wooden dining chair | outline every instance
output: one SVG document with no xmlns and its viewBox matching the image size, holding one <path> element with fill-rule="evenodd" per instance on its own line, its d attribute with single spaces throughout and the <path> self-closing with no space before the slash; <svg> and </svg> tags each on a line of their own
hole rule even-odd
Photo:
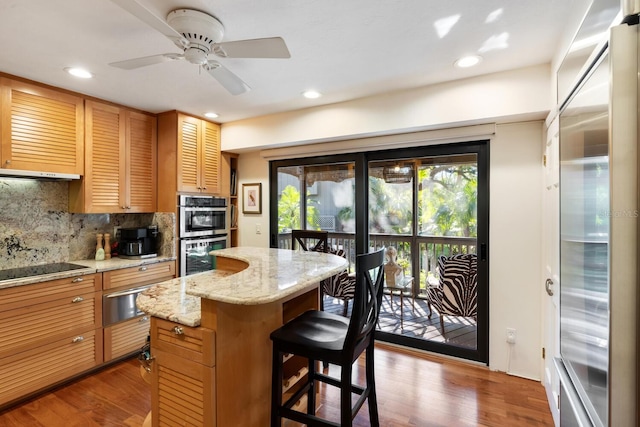
<svg viewBox="0 0 640 427">
<path fill-rule="evenodd" d="M 313 427 L 352 427 L 354 418 L 364 402 L 368 400 L 370 424 L 375 427 L 379 426 L 374 371 L 374 333 L 380 310 L 382 295 L 384 248 L 373 253 L 358 255 L 356 259 L 356 286 L 355 297 L 350 318 L 317 310 L 310 310 L 296 317 L 270 334 L 273 345 L 272 377 L 271 427 L 281 427 L 282 417 Z M 316 416 L 316 389 L 318 381 L 340 388 L 340 422 L 336 423 Z M 291 361 L 291 354 L 308 360 L 308 372 L 300 388 L 283 402 L 284 360 Z M 353 384 L 352 379 L 353 364 L 365 351 L 365 386 Z M 340 366 L 340 378 L 331 377 L 317 370 L 317 361 L 327 362 Z M 293 409 L 293 406 L 306 395 L 307 401 L 306 413 Z M 352 406 L 352 393 L 360 395 Z"/>
</svg>

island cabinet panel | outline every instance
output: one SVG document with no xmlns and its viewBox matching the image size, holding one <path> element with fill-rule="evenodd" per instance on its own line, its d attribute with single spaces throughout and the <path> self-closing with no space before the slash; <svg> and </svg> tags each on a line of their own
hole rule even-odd
<svg viewBox="0 0 640 427">
<path fill-rule="evenodd" d="M 32 84 L 6 78 L 0 78 L 0 148 L 0 167 L 10 169 L 79 174 L 84 174 L 84 107 L 82 97 Z"/>
<path fill-rule="evenodd" d="M 139 316 L 104 328 L 104 362 L 130 355 L 134 351 L 140 351 L 147 341 L 150 328 L 150 321 L 148 316 Z"/>
<path fill-rule="evenodd" d="M 153 427 L 176 426 L 201 426 L 216 427 L 216 391 L 214 386 L 216 381 L 216 369 L 157 349 L 153 351 L 154 362 L 152 366 L 152 423 Z"/>
<path fill-rule="evenodd" d="M 132 288 L 152 284 L 171 279 L 175 277 L 175 261 L 163 262 L 103 272 L 103 287 L 106 291 L 118 288 Z"/>
<path fill-rule="evenodd" d="M 155 117 L 116 106 L 93 101 L 86 101 L 85 114 L 86 129 L 85 156 L 86 173 L 82 180 L 71 182 L 69 203 L 71 212 L 96 213 L 111 213 L 124 212 L 128 213 L 155 212 L 157 207 L 156 172 L 157 141 Z"/>
</svg>

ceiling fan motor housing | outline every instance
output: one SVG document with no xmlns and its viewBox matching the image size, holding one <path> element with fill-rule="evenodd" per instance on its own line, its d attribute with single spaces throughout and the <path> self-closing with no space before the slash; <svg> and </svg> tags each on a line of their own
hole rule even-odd
<svg viewBox="0 0 640 427">
<path fill-rule="evenodd" d="M 224 27 L 217 19 L 210 15 L 200 11 L 189 9 L 178 9 L 171 12 L 167 15 L 167 23 L 187 40 L 189 44 L 184 50 L 185 59 L 190 62 L 195 64 L 202 65 L 207 62 L 207 56 L 211 51 L 214 44 L 222 41 L 224 34 Z"/>
</svg>

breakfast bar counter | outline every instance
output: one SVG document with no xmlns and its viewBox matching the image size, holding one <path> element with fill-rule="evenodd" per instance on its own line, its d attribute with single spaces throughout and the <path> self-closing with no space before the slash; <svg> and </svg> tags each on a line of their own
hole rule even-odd
<svg viewBox="0 0 640 427">
<path fill-rule="evenodd" d="M 271 350 L 270 333 L 289 320 L 309 309 L 317 309 L 319 305 L 319 282 L 346 269 L 348 261 L 341 257 L 324 253 L 248 247 L 215 250 L 217 269 L 160 283 L 141 294 L 137 301 L 138 307 L 152 316 L 151 328 L 152 382 L 152 425 L 173 424 L 189 424 L 224 427 L 249 426 L 261 427 L 269 424 L 271 377 Z M 290 389 L 294 390 L 295 379 L 304 375 L 306 360 L 291 360 L 286 374 L 292 377 Z"/>
</svg>

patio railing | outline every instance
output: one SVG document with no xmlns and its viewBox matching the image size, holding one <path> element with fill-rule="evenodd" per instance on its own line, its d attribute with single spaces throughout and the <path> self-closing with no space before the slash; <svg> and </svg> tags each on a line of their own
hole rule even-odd
<svg viewBox="0 0 640 427">
<path fill-rule="evenodd" d="M 377 248 L 393 246 L 398 250 L 398 264 L 404 267 L 404 274 L 415 278 L 413 284 L 413 296 L 419 296 L 425 293 L 429 283 L 436 283 L 438 279 L 437 266 L 437 260 L 440 255 L 468 254 L 476 253 L 476 237 L 468 237 L 420 236 L 415 237 L 403 235 L 371 234 L 370 239 L 371 248 Z M 329 245 L 334 248 L 339 248 L 345 250 L 349 265 L 349 271 L 355 271 L 355 238 L 353 233 L 341 233 L 329 232 Z M 291 249 L 291 232 L 279 234 L 278 248 Z"/>
</svg>

